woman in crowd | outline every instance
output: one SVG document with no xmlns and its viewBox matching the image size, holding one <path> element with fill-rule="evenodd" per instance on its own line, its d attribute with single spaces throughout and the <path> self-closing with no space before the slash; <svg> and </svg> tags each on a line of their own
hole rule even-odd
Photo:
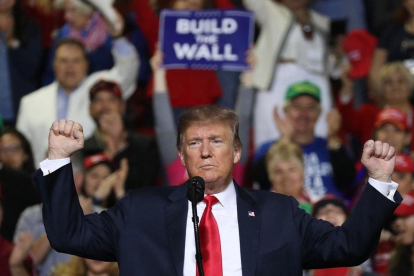
<svg viewBox="0 0 414 276">
<path fill-rule="evenodd" d="M 310 213 L 311 209 L 310 200 L 303 188 L 304 174 L 304 162 L 302 150 L 298 145 L 288 142 L 282 140 L 274 144 L 269 150 L 266 155 L 267 172 L 271 183 L 271 191 L 295 197 L 295 198 L 299 203 L 299 207 Z"/>
<path fill-rule="evenodd" d="M 371 65 L 370 76 L 372 86 L 375 87 L 375 77 L 384 65 L 388 62 L 393 62 L 400 61 L 405 63 L 410 68 L 414 68 L 414 46 L 412 42 L 414 38 L 414 1 L 410 0 L 402 0 L 400 6 L 401 4 L 400 10 L 396 18 L 396 22 L 387 27 L 381 36 Z"/>
<path fill-rule="evenodd" d="M 42 51 L 42 44 L 40 31 L 37 26 L 26 18 L 21 8 L 21 1 L 15 0 L 5 0 L 0 2 L 0 82 L 2 90 L 0 94 L 0 108 L 3 119 L 6 124 L 12 125 L 15 123 L 20 101 L 22 97 L 38 88 L 40 84 L 39 79 L 41 73 Z"/>
<path fill-rule="evenodd" d="M 309 0 L 286 0 L 276 1 L 254 0 L 244 0 L 244 5 L 255 13 L 255 17 L 261 28 L 255 51 L 259 65 L 255 68 L 254 75 L 255 86 L 260 89 L 257 96 L 254 115 L 255 145 L 256 149 L 266 142 L 278 139 L 280 134 L 272 119 L 273 110 L 274 106 L 284 102 L 285 91 L 290 84 L 306 80 L 310 80 L 321 88 L 321 104 L 322 112 L 316 127 L 316 135 L 326 138 L 327 128 L 325 116 L 332 106 L 332 100 L 330 92 L 328 77 L 325 66 L 327 53 L 327 41 L 329 29 L 329 19 L 313 11 L 308 8 Z"/>
<path fill-rule="evenodd" d="M 35 170 L 34 165 L 33 156 L 30 144 L 25 136 L 17 130 L 13 128 L 6 128 L 4 132 L 0 138 L 0 162 L 9 167 L 18 170 L 24 171 L 25 173 L 32 174 Z"/>
<path fill-rule="evenodd" d="M 153 107 L 155 119 L 155 128 L 157 141 L 166 175 L 168 185 L 179 185 L 188 179 L 188 175 L 185 169 L 182 165 L 180 159 L 177 155 L 177 150 L 175 142 L 177 135 L 177 131 L 174 122 L 173 112 L 169 98 L 169 92 L 166 82 L 166 71 L 160 67 L 162 63 L 162 53 L 158 50 L 151 61 L 154 74 L 154 92 Z M 248 160 L 250 127 L 252 104 L 255 90 L 254 92 L 252 77 L 252 73 L 248 71 L 241 76 L 241 84 L 238 94 L 238 100 L 236 106 L 236 111 L 239 116 L 239 134 L 240 138 L 243 143 L 242 154 L 241 158 L 234 168 L 233 175 L 236 182 L 240 185 L 244 185 L 244 171 Z M 253 66 L 254 62 L 254 56 L 248 55 L 248 63 Z"/>
<path fill-rule="evenodd" d="M 361 144 L 372 137 L 375 128 L 375 124 L 378 115 L 383 108 L 393 107 L 398 109 L 405 113 L 407 117 L 407 122 L 408 130 L 414 131 L 414 107 L 410 104 L 410 99 L 414 85 L 414 81 L 410 72 L 401 62 L 395 62 L 384 65 L 377 74 L 376 83 L 376 91 L 374 94 L 374 101 L 363 105 L 359 109 L 355 110 L 352 103 L 353 93 L 353 81 L 347 77 L 346 70 L 342 75 L 343 85 L 337 105 L 343 119 L 342 127 L 345 132 L 351 134 L 358 139 Z M 414 150 L 414 143 L 411 142 L 410 150 Z"/>
</svg>

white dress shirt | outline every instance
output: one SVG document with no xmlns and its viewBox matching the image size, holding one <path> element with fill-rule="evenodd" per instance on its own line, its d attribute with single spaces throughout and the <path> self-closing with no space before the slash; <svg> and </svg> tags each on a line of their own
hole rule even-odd
<svg viewBox="0 0 414 276">
<path fill-rule="evenodd" d="M 220 201 L 212 206 L 212 212 L 217 222 L 219 230 L 222 256 L 222 260 L 223 276 L 238 275 L 242 276 L 241 263 L 241 258 L 239 232 L 237 216 L 237 204 L 235 187 L 233 181 L 226 189 L 219 193 L 213 195 Z M 192 218 L 192 209 L 191 202 L 188 202 L 188 208 L 185 245 L 184 268 L 184 276 L 196 276 L 196 264 L 195 253 L 196 255 L 195 241 Z M 200 220 L 207 204 L 202 201 L 197 204 L 197 213 Z"/>
<path fill-rule="evenodd" d="M 234 184 L 232 181 L 229 186 L 223 191 L 214 195 L 220 201 L 211 207 L 219 228 L 222 257 L 223 274 L 223 276 L 242 276 L 239 232 L 237 215 L 237 198 Z M 196 275 L 195 242 L 192 218 L 192 211 L 191 202 L 188 202 L 188 209 L 186 231 L 184 265 L 183 276 L 192 276 Z M 393 182 L 389 183 L 381 182 L 375 179 L 369 178 L 368 183 L 390 200 L 394 202 L 393 198 L 399 184 Z M 51 160 L 46 159 L 39 164 L 44 176 L 45 175 L 52 173 L 61 167 L 70 163 L 70 158 Z M 197 206 L 197 211 L 200 221 L 206 205 L 202 200 Z"/>
</svg>

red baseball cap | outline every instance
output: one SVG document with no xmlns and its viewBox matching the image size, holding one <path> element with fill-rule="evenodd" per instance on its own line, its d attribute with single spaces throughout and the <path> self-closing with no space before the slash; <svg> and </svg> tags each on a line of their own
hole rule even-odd
<svg viewBox="0 0 414 276">
<path fill-rule="evenodd" d="M 105 80 L 102 79 L 98 81 L 90 88 L 90 100 L 94 100 L 93 99 L 97 92 L 103 91 L 103 90 L 111 92 L 113 94 L 119 98 L 122 99 L 122 92 L 121 88 L 117 83 L 113 81 Z"/>
<path fill-rule="evenodd" d="M 409 216 L 414 215 L 414 191 L 411 191 L 407 194 L 403 195 L 403 200 L 398 208 L 395 210 L 394 215 L 399 216 Z"/>
<path fill-rule="evenodd" d="M 113 172 L 114 168 L 112 162 L 109 158 L 105 153 L 99 153 L 86 157 L 84 160 L 84 166 L 85 170 L 88 170 L 95 166 L 99 164 L 104 164 L 108 165 L 111 169 Z"/>
<path fill-rule="evenodd" d="M 377 118 L 375 124 L 375 128 L 377 128 L 381 126 L 386 123 L 391 123 L 398 127 L 399 129 L 404 130 L 404 131 L 408 129 L 407 119 L 407 115 L 402 111 L 400 109 L 394 108 L 386 108 L 381 111 L 377 116 Z"/>
<path fill-rule="evenodd" d="M 414 173 L 414 165 L 410 157 L 404 154 L 398 154 L 396 157 L 395 171 L 399 172 L 408 173 Z"/>
<path fill-rule="evenodd" d="M 369 71 L 373 54 L 377 44 L 377 38 L 365 30 L 357 29 L 350 32 L 345 36 L 343 44 L 343 49 L 349 60 L 352 68 L 349 74 L 349 78 L 359 78 L 366 77 Z"/>
</svg>

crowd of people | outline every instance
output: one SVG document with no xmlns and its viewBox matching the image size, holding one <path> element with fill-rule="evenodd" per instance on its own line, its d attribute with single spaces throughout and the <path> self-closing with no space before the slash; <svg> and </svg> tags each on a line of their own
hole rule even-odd
<svg viewBox="0 0 414 276">
<path fill-rule="evenodd" d="M 234 180 L 241 186 L 293 196 L 305 211 L 336 226 L 343 224 L 361 194 L 368 177 L 360 161 L 362 146 L 369 138 L 388 143 L 396 149 L 396 165 L 393 177 L 404 200 L 384 229 L 377 249 L 367 261 L 358 267 L 303 271 L 307 275 L 412 275 L 414 271 L 414 120 L 414 1 L 333 0 L 118 0 L 10 0 L 2 0 L 0 4 L 0 275 L 119 275 L 117 263 L 98 262 L 57 252 L 50 246 L 43 223 L 42 203 L 30 176 L 47 157 L 49 129 L 54 121 L 66 119 L 81 123 L 85 137 L 85 147 L 71 158 L 76 189 L 84 214 L 99 212 L 111 207 L 130 190 L 153 186 L 175 186 L 187 181 L 188 175 L 177 152 L 177 120 L 182 113 L 194 106 L 214 104 L 234 110 L 239 114 L 239 133 L 242 144 L 242 154 L 233 171 Z M 243 72 L 179 69 L 167 70 L 162 68 L 163 54 L 158 46 L 159 13 L 164 8 L 177 10 L 226 9 L 245 9 L 254 13 L 257 29 L 254 45 L 245 56 L 251 70 Z"/>
</svg>

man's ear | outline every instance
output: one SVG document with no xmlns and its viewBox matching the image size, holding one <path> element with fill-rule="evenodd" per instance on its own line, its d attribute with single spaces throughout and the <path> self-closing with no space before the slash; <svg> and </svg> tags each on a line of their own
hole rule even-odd
<svg viewBox="0 0 414 276">
<path fill-rule="evenodd" d="M 234 149 L 234 158 L 233 162 L 234 164 L 238 163 L 241 157 L 241 151 L 242 153 L 241 147 Z"/>
</svg>

